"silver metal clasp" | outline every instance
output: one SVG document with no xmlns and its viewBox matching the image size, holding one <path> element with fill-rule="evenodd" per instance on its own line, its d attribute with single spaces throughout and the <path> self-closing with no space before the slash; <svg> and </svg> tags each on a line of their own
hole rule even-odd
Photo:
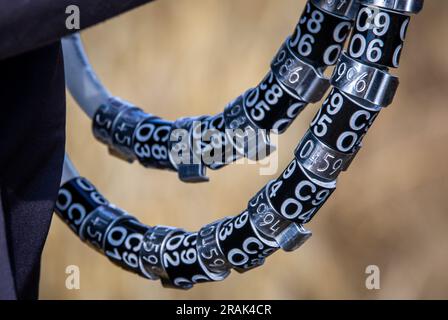
<svg viewBox="0 0 448 320">
<path fill-rule="evenodd" d="M 252 222 L 256 229 L 264 235 L 272 239 L 274 239 L 278 246 L 285 251 L 293 251 L 297 249 L 313 234 L 302 225 L 288 220 L 278 213 L 269 201 L 268 191 L 274 180 L 272 180 L 249 201 L 248 206 L 248 211 Z"/>
<path fill-rule="evenodd" d="M 302 166 L 304 168 L 314 175 L 326 181 L 332 181 L 336 180 L 341 171 L 347 169 L 356 153 L 345 154 L 333 149 L 322 142 L 309 130 L 308 130 L 298 145 L 295 151 L 295 156 L 297 160 Z"/>
</svg>

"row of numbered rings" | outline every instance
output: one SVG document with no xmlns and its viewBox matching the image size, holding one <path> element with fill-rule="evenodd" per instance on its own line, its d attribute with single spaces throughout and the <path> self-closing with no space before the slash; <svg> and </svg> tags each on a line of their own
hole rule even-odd
<svg viewBox="0 0 448 320">
<path fill-rule="evenodd" d="M 388 73 L 387 67 L 378 65 L 354 58 L 350 54 L 343 53 L 331 77 L 332 89 L 311 123 L 310 127 L 295 150 L 295 158 L 284 171 L 280 177 L 267 186 L 266 198 L 276 216 L 300 224 L 309 222 L 335 189 L 338 175 L 349 166 L 361 146 L 362 140 L 378 115 L 381 109 L 391 103 L 398 85 L 398 79 Z M 422 1 L 412 0 L 386 1 L 361 0 L 354 28 L 349 44 L 350 48 L 358 38 L 359 31 L 370 30 L 367 38 L 374 42 L 374 35 L 380 36 L 386 33 L 390 39 L 400 39 L 400 46 L 403 45 L 404 37 L 410 14 L 418 12 L 422 6 Z M 382 54 L 378 61 L 388 61 L 387 55 L 394 54 L 389 46 L 395 46 L 397 42 L 385 39 Z M 268 228 L 281 225 L 270 216 L 257 226 Z M 387 26 L 401 24 L 406 27 L 394 28 Z M 260 213 L 259 220 L 264 216 Z M 273 222 L 268 224 L 269 218 Z"/>
<path fill-rule="evenodd" d="M 398 78 L 388 73 L 388 67 L 398 67 L 399 60 L 411 14 L 416 13 L 421 10 L 424 1 L 418 0 L 360 0 L 354 28 L 350 39 L 347 52 L 342 53 L 331 77 L 330 82 L 333 88 L 313 120 L 308 131 L 298 146 L 295 153 L 296 158 L 305 170 L 315 178 L 326 183 L 335 180 L 341 171 L 347 169 L 357 152 L 361 147 L 362 140 L 382 108 L 387 107 L 392 101 L 399 83 Z"/>
<path fill-rule="evenodd" d="M 224 219 L 206 226 L 197 233 L 190 233 L 177 228 L 163 227 L 146 227 L 120 210 L 108 204 L 92 185 L 82 178 L 77 178 L 68 182 L 61 187 L 56 210 L 81 238 L 99 248 L 115 262 L 124 267 L 151 279 L 161 278 L 165 285 L 189 289 L 195 282 L 221 280 L 227 276 L 230 268 L 245 271 L 262 264 L 266 257 L 280 248 L 289 251 L 296 249 L 312 234 L 301 226 L 310 220 L 335 189 L 337 175 L 349 165 L 360 145 L 363 137 L 381 109 L 390 103 L 398 81 L 388 74 L 385 67 L 356 60 L 348 54 L 341 57 L 332 77 L 333 89 L 316 116 L 308 131 L 296 150 L 296 156 L 279 178 L 271 182 L 249 201 L 247 210 L 235 217 Z M 362 1 L 356 24 L 364 31 L 363 16 L 368 8 L 375 14 L 386 12 L 391 16 L 407 16 L 410 12 L 397 12 L 402 8 L 415 8 L 415 6 L 402 4 L 418 2 L 409 0 L 383 1 Z M 382 34 L 378 29 L 389 19 L 375 17 L 373 13 L 369 19 L 370 29 Z M 375 88 L 383 89 L 382 94 L 367 94 L 358 96 L 348 90 L 364 88 L 374 93 Z M 351 78 L 362 68 L 372 71 L 370 75 Z M 355 41 L 358 30 L 357 26 L 351 41 Z M 344 76 L 346 80 L 344 86 L 339 82 Z M 354 85 L 346 85 L 351 82 L 356 81 Z"/>
<path fill-rule="evenodd" d="M 150 227 L 142 224 L 135 218 L 108 202 L 86 178 L 76 177 L 65 183 L 60 189 L 56 206 L 57 213 L 81 239 L 104 254 L 114 263 L 127 270 L 153 280 L 161 279 L 163 286 L 187 289 L 199 282 L 222 280 L 228 276 L 232 268 L 240 272 L 245 272 L 263 264 L 266 257 L 275 252 L 279 247 L 287 251 L 295 250 L 312 235 L 302 225 L 293 223 L 277 215 L 270 205 L 266 195 L 267 187 L 259 192 L 250 202 L 247 209 L 238 216 L 225 218 L 207 225 L 195 233 L 176 228 L 163 226 Z"/>
<path fill-rule="evenodd" d="M 334 65 L 338 60 L 352 27 L 357 7 L 357 1 L 335 0 L 310 0 L 307 5 L 291 37 L 286 40 L 271 63 L 271 70 L 258 86 L 249 90 L 228 104 L 223 112 L 214 116 L 207 116 L 184 118 L 172 122 L 147 114 L 140 109 L 118 98 L 113 98 L 105 105 L 100 106 L 93 118 L 93 131 L 96 138 L 107 145 L 111 153 L 130 162 L 138 160 L 143 166 L 177 170 L 181 181 L 192 182 L 207 181 L 206 168 L 217 169 L 242 157 L 247 157 L 254 160 L 260 159 L 270 154 L 276 148 L 270 143 L 269 132 L 283 133 L 307 104 L 320 101 L 330 85 L 330 81 L 322 74 L 326 67 Z M 185 139 L 172 134 L 174 129 L 183 129 L 189 136 Z M 173 159 L 173 154 L 177 155 L 181 151 L 188 156 Z M 212 152 L 220 151 L 218 157 L 206 157 Z M 241 140 L 238 135 L 240 131 L 243 136 Z"/>
</svg>

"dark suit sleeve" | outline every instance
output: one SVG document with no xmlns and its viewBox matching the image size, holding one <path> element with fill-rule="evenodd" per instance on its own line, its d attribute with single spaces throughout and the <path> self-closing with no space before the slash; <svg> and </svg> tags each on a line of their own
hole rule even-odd
<svg viewBox="0 0 448 320">
<path fill-rule="evenodd" d="M 66 27 L 66 19 L 70 15 L 66 13 L 66 8 L 71 5 L 75 5 L 79 7 L 80 11 L 80 19 L 81 29 L 83 29 L 141 5 L 153 1 L 151 0 L 0 0 L 0 60 L 9 57 L 53 43 L 62 37 L 78 30 L 68 30 Z"/>
</svg>

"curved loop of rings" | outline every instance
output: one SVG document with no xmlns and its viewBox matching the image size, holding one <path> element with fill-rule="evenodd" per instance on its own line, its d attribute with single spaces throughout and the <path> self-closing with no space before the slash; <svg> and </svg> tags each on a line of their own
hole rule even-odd
<svg viewBox="0 0 448 320">
<path fill-rule="evenodd" d="M 309 222 L 335 189 L 337 176 L 348 167 L 359 149 L 364 136 L 381 109 L 391 103 L 399 80 L 388 73 L 388 67 L 397 67 L 410 14 L 421 10 L 423 0 L 399 0 L 395 3 L 369 0 L 356 1 L 336 0 L 309 0 L 293 35 L 284 43 L 271 64 L 271 70 L 260 84 L 234 100 L 219 115 L 190 118 L 169 122 L 148 114 L 128 103 L 112 96 L 101 84 L 89 64 L 78 35 L 71 36 L 63 40 L 67 86 L 77 102 L 93 121 L 93 130 L 96 138 L 108 145 L 112 153 L 130 161 L 138 159 L 144 166 L 177 170 L 182 181 L 206 181 L 204 167 L 217 169 L 241 156 L 252 156 L 246 140 L 240 146 L 227 134 L 226 129 L 276 129 L 279 133 L 283 132 L 307 103 L 320 100 L 330 85 L 334 86 L 295 151 L 295 157 L 279 177 L 266 185 L 250 200 L 246 209 L 236 217 L 227 217 L 207 225 L 197 232 L 188 232 L 177 228 L 161 226 L 149 227 L 107 201 L 87 179 L 80 177 L 67 155 L 55 211 L 81 239 L 109 257 L 115 264 L 149 279 L 160 279 L 165 286 L 188 289 L 198 282 L 223 280 L 233 268 L 241 273 L 263 264 L 266 258 L 280 248 L 289 252 L 301 246 L 312 235 L 302 224 Z M 217 163 L 176 163 L 167 152 L 165 159 L 154 158 L 141 151 L 163 141 L 167 151 L 175 147 L 178 142 L 151 135 L 163 126 L 170 135 L 176 129 L 186 129 L 189 138 L 186 148 L 192 159 L 199 155 L 192 150 L 191 137 L 204 135 L 203 127 L 217 130 L 225 142 L 218 147 L 223 148 L 226 144 L 238 152 L 230 158 L 220 158 Z M 376 50 L 376 56 L 367 50 L 370 45 L 352 50 L 359 39 L 382 40 L 384 51 Z M 322 69 L 337 63 L 330 81 L 322 75 Z M 356 21 L 347 53 L 342 53 L 343 46 L 352 28 L 355 16 Z M 269 145 L 269 136 L 261 135 L 262 147 Z M 255 152 L 260 150 L 259 136 L 256 132 Z M 219 117 L 219 126 L 209 125 Z M 199 130 L 193 125 L 194 120 L 199 122 Z M 199 154 L 203 153 L 204 145 L 200 145 Z M 371 20 L 363 21 L 364 14 Z"/>
<path fill-rule="evenodd" d="M 268 131 L 272 130 L 276 133 L 283 133 L 308 103 L 294 93 L 287 94 L 272 72 L 267 75 L 260 86 L 249 90 L 229 104 L 222 113 L 212 116 L 205 116 L 181 118 L 173 122 L 162 119 L 144 112 L 130 103 L 111 95 L 98 79 L 91 67 L 85 54 L 79 34 L 76 34 L 63 39 L 64 54 L 67 73 L 67 86 L 72 95 L 83 110 L 93 121 L 93 131 L 96 138 L 108 146 L 110 153 L 131 162 L 137 159 L 143 166 L 177 171 L 181 180 L 187 182 L 200 182 L 209 180 L 205 174 L 206 167 L 216 170 L 244 156 L 255 160 L 263 158 L 275 150 L 275 146 L 271 144 Z M 318 101 L 328 88 L 329 83 L 318 70 L 296 58 L 296 61 L 301 63 L 313 72 L 306 80 L 315 82 L 316 76 L 319 81 L 314 84 L 299 86 L 307 89 L 308 92 L 302 92 L 308 100 Z M 268 102 L 263 101 L 265 109 L 255 106 L 255 100 L 260 94 L 263 88 Z M 174 158 L 175 151 L 184 152 L 176 161 Z M 185 139 L 181 140 L 184 132 Z M 285 52 L 285 47 L 281 53 Z"/>
</svg>

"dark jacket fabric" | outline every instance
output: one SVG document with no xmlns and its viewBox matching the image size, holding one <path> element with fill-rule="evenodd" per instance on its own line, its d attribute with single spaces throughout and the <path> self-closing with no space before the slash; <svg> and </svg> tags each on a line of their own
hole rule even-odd
<svg viewBox="0 0 448 320">
<path fill-rule="evenodd" d="M 50 224 L 61 176 L 65 144 L 65 88 L 62 52 L 60 38 L 77 30 L 67 30 L 66 25 L 66 8 L 71 5 L 77 5 L 80 9 L 81 30 L 152 0 L 0 0 L 0 299 L 36 299 L 38 295 L 41 255 Z"/>
</svg>

